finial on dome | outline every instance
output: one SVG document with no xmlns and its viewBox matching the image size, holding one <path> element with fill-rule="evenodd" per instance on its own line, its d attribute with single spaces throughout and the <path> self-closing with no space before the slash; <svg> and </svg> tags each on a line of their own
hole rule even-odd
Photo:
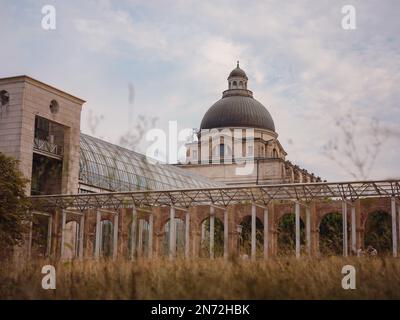
<svg viewBox="0 0 400 320">
<path fill-rule="evenodd" d="M 239 59 L 237 62 L 237 68 L 239 68 Z"/>
</svg>

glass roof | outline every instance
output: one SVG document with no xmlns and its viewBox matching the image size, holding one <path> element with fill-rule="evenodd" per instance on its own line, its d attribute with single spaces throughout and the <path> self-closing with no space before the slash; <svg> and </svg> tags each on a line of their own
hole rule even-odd
<svg viewBox="0 0 400 320">
<path fill-rule="evenodd" d="M 169 164 L 150 163 L 144 155 L 87 135 L 81 133 L 80 146 L 80 172 L 79 176 L 80 182 L 95 187 L 107 190 L 114 191 L 155 190 L 189 188 L 200 188 L 207 187 L 224 186 L 224 184 L 210 180 L 204 177 L 189 172 Z"/>
</svg>

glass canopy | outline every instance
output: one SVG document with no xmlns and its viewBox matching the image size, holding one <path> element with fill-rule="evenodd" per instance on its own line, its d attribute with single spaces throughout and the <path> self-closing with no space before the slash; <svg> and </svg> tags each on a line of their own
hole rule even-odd
<svg viewBox="0 0 400 320">
<path fill-rule="evenodd" d="M 87 135 L 81 133 L 80 146 L 80 172 L 79 177 L 80 183 L 108 191 L 162 190 L 169 189 L 212 187 L 224 186 L 224 184 L 216 182 L 168 164 L 150 163 L 144 155 Z"/>
</svg>

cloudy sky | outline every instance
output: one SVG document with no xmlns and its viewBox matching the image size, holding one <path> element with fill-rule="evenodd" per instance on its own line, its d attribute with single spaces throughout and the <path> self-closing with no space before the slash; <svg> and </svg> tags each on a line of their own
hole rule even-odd
<svg viewBox="0 0 400 320">
<path fill-rule="evenodd" d="M 169 120 L 177 120 L 179 128 L 198 128 L 203 115 L 227 87 L 227 76 L 238 60 L 249 77 L 249 87 L 254 93 L 254 97 L 266 106 L 273 117 L 280 141 L 288 153 L 288 159 L 330 181 L 368 177 L 376 179 L 399 177 L 400 147 L 400 92 L 398 88 L 400 81 L 400 0 L 360 1 L 305 0 L 301 1 L 114 1 L 22 1 L 0 0 L 0 77 L 26 74 L 87 100 L 82 116 L 82 131 L 116 143 L 139 123 L 138 116 L 157 117 L 156 127 L 167 131 Z M 42 7 L 49 4 L 56 8 L 56 30 L 46 31 L 41 27 Z M 341 23 L 344 15 L 341 11 L 344 5 L 352 5 L 356 10 L 356 30 L 344 30 Z M 138 149 L 143 152 L 147 141 L 142 140 Z M 356 151 L 348 152 L 351 145 L 356 147 Z M 364 166 L 364 174 L 360 173 L 359 166 Z M 345 138 L 348 132 L 353 139 Z"/>
</svg>

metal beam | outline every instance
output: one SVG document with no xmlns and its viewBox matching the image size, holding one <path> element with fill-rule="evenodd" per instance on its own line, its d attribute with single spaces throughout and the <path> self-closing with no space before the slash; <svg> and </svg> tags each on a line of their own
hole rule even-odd
<svg viewBox="0 0 400 320">
<path fill-rule="evenodd" d="M 56 208 L 76 208 L 82 211 L 91 208 L 111 208 L 115 210 L 116 205 L 122 208 L 130 208 L 138 203 L 143 206 L 153 207 L 158 206 L 170 206 L 173 198 L 175 207 L 187 208 L 187 199 L 190 199 L 190 206 L 208 205 L 224 209 L 227 203 L 231 205 L 249 201 L 255 202 L 259 206 L 265 205 L 274 200 L 289 201 L 295 199 L 302 201 L 327 198 L 338 199 L 351 199 L 390 196 L 400 197 L 400 189 L 393 186 L 399 184 L 400 180 L 383 180 L 381 181 L 360 181 L 348 182 L 314 183 L 283 184 L 248 186 L 227 186 L 221 187 L 163 190 L 152 190 L 125 192 L 117 192 L 84 194 L 62 195 L 34 196 L 30 197 L 32 205 L 30 209 L 35 209 L 47 211 Z"/>
</svg>

